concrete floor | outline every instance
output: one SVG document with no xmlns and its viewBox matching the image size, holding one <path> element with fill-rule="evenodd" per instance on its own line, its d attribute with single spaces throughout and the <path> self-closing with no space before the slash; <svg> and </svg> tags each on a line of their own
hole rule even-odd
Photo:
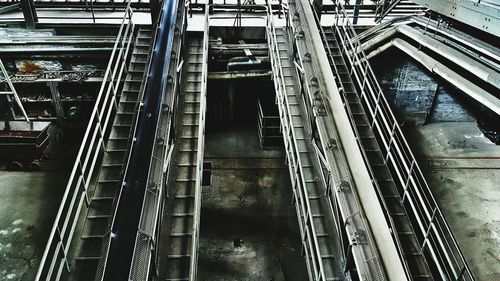
<svg viewBox="0 0 500 281">
<path fill-rule="evenodd" d="M 210 187 L 204 187 L 201 216 L 200 248 L 198 270 L 199 280 L 307 280 L 305 261 L 301 254 L 300 236 L 294 207 L 291 203 L 292 193 L 289 177 L 284 161 L 282 149 L 274 149 L 260 150 L 256 129 L 247 129 L 242 131 L 219 132 L 206 135 L 206 161 L 212 162 L 212 181 Z"/>
<path fill-rule="evenodd" d="M 381 85 L 398 118 L 402 123 L 410 145 L 422 168 L 437 201 L 448 222 L 467 261 L 478 281 L 500 281 L 500 192 L 498 181 L 500 177 L 500 147 L 488 140 L 478 128 L 476 119 L 488 118 L 491 123 L 500 122 L 498 115 L 496 121 L 487 116 L 460 92 L 444 82 L 436 79 L 430 75 L 419 65 L 397 50 L 391 52 L 373 59 L 372 64 Z M 429 124 L 423 125 L 431 104 L 434 93 L 437 93 L 435 106 L 430 113 Z"/>
<path fill-rule="evenodd" d="M 498 181 L 500 177 L 500 147 L 493 144 L 485 138 L 474 122 L 441 122 L 413 128 L 410 139 L 415 152 L 419 157 L 430 187 L 456 238 L 477 280 L 488 281 L 500 280 L 500 191 Z"/>
<path fill-rule="evenodd" d="M 63 195 L 74 159 L 78 144 L 73 142 L 63 144 L 59 142 L 62 137 L 52 126 L 49 131 L 51 142 L 46 151 L 50 158 L 42 162 L 42 170 L 35 172 L 15 172 L 6 170 L 4 161 L 0 163 L 0 280 L 32 281 L 35 277 L 43 252 Z"/>
<path fill-rule="evenodd" d="M 1 170 L 0 176 L 0 280 L 33 280 L 46 244 L 48 236 L 52 227 L 53 221 L 58 209 L 62 193 L 67 182 L 68 170 L 55 170 L 36 172 L 14 172 Z"/>
</svg>

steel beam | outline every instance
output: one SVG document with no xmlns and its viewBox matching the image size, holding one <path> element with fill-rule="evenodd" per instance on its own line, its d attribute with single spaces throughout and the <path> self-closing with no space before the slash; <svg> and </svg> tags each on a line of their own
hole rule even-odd
<svg viewBox="0 0 500 281">
<path fill-rule="evenodd" d="M 262 77 L 271 76 L 272 72 L 267 70 L 254 70 L 250 71 L 232 71 L 212 72 L 208 73 L 208 79 L 213 80 L 235 79 L 248 78 Z"/>
<path fill-rule="evenodd" d="M 38 22 L 38 19 L 34 2 L 34 0 L 21 0 L 21 6 L 23 13 L 23 14 L 25 21 L 26 28 L 30 29 L 34 29 L 35 27 L 35 23 Z"/>
<path fill-rule="evenodd" d="M 313 64 L 313 67 L 316 71 L 319 84 L 328 104 L 329 112 L 333 120 L 324 123 L 327 129 L 322 131 L 327 135 L 333 137 L 333 132 L 337 131 L 336 141 L 342 149 L 343 163 L 347 165 L 352 178 L 351 187 L 351 192 L 356 193 L 361 208 L 357 210 L 367 222 L 370 228 L 366 230 L 373 234 L 374 241 L 380 255 L 388 280 L 407 280 L 403 266 L 390 232 L 389 228 L 369 174 L 348 117 L 346 113 L 340 92 L 335 83 L 336 78 L 332 73 L 322 40 L 316 26 L 314 17 L 307 0 L 300 0 L 296 3 L 302 7 L 300 26 L 305 29 L 307 36 L 306 40 Z M 355 262 L 358 266 L 364 263 L 360 248 L 367 247 L 362 250 L 368 250 L 368 246 L 356 244 L 353 250 Z M 336 157 L 332 155 L 333 150 L 329 150 L 327 159 L 332 163 L 340 163 Z M 380 266 L 373 256 L 372 265 Z M 369 270 L 364 267 L 365 272 L 359 272 L 360 275 L 369 273 Z M 367 278 L 363 280 L 374 280 Z"/>
<path fill-rule="evenodd" d="M 19 8 L 20 8 L 20 4 L 18 3 L 10 5 L 9 6 L 1 7 L 0 8 L 0 14 L 6 13 L 11 11 L 16 10 Z"/>
<path fill-rule="evenodd" d="M 426 7 L 431 10 L 438 13 L 476 28 L 487 33 L 500 37 L 500 6 L 492 4 L 490 4 L 486 1 L 474 0 L 476 1 L 456 0 L 411 0 L 414 2 Z"/>
</svg>

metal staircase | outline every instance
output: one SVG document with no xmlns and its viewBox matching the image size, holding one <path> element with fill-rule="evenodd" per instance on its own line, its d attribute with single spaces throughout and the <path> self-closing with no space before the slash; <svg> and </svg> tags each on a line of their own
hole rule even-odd
<svg viewBox="0 0 500 281">
<path fill-rule="evenodd" d="M 81 243 L 76 257 L 77 279 L 82 280 L 92 280 L 95 275 L 97 266 L 101 253 L 103 238 L 110 232 L 110 223 L 116 203 L 115 201 L 122 183 L 123 173 L 126 164 L 134 126 L 134 118 L 144 81 L 147 61 L 150 49 L 151 33 L 151 28 L 140 28 L 136 37 L 127 76 L 126 76 L 121 96 L 117 105 L 117 110 L 105 149 L 100 169 L 97 178 L 94 191 L 91 197 L 87 215 L 81 233 Z"/>
<path fill-rule="evenodd" d="M 393 233 L 393 238 L 398 248 L 399 255 L 404 264 L 408 279 L 415 280 L 475 280 L 443 215 L 440 210 L 398 123 L 379 85 L 347 14 L 340 0 L 335 0 L 336 7 L 333 26 L 326 28 L 318 25 L 325 49 L 333 72 L 337 78 L 337 86 L 344 102 L 345 109 L 368 167 L 370 176 L 386 214 L 386 218 Z"/>
<path fill-rule="evenodd" d="M 339 80 L 343 93 L 344 101 L 350 108 L 355 124 L 356 128 L 371 169 L 382 193 L 386 208 L 393 223 L 394 229 L 403 251 L 404 255 L 404 259 L 411 273 L 412 280 L 432 280 L 429 267 L 418 243 L 417 237 L 404 207 L 401 203 L 401 199 L 389 169 L 383 156 L 368 119 L 343 57 L 333 29 L 330 27 L 324 29 L 323 43 L 328 56 L 331 67 Z"/>
<path fill-rule="evenodd" d="M 297 214 L 309 276 L 311 280 L 340 280 L 343 260 L 339 239 L 340 235 L 337 231 L 326 191 L 325 181 L 321 180 L 318 160 L 310 136 L 311 129 L 305 120 L 308 120 L 296 74 L 286 32 L 282 29 L 274 29 L 274 27 L 268 27 L 268 40 L 273 71 L 273 78 L 275 85 L 285 147 L 287 154 L 287 159 L 293 190 L 293 199 Z"/>
<path fill-rule="evenodd" d="M 201 198 L 201 172 L 203 161 L 204 125 L 206 102 L 206 81 L 208 41 L 199 33 L 189 33 L 187 38 L 186 63 L 186 71 L 181 83 L 181 90 L 176 117 L 176 145 L 172 157 L 172 161 L 167 184 L 167 196 L 164 214 L 165 227 L 162 231 L 162 236 L 166 237 L 165 253 L 161 257 L 167 260 L 161 263 L 167 266 L 159 272 L 163 280 L 195 280 L 197 261 L 197 249 L 199 226 L 199 218 Z"/>
</svg>

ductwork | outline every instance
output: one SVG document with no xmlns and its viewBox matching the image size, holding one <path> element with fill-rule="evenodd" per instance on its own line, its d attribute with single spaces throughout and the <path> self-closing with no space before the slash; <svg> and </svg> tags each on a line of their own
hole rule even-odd
<svg viewBox="0 0 500 281">
<path fill-rule="evenodd" d="M 450 47 L 443 44 L 437 40 L 430 37 L 420 32 L 413 28 L 406 25 L 401 25 L 392 28 L 383 33 L 380 34 L 362 44 L 362 50 L 369 51 L 379 44 L 393 37 L 399 33 L 404 35 L 414 40 L 423 46 L 431 50 L 449 60 L 459 65 L 479 78 L 487 83 L 492 85 L 495 87 L 500 89 L 500 74 L 496 71 Z"/>
<path fill-rule="evenodd" d="M 367 60 L 379 54 L 392 47 L 396 47 L 404 52 L 423 65 L 431 72 L 436 74 L 450 83 L 462 91 L 469 96 L 482 104 L 500 116 L 500 100 L 497 98 L 447 67 L 402 39 L 396 38 L 376 49 L 367 55 Z"/>
</svg>

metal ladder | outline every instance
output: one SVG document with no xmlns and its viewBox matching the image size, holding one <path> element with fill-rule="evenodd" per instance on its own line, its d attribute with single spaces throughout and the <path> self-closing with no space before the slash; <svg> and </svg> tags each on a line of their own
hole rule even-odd
<svg viewBox="0 0 500 281">
<path fill-rule="evenodd" d="M 176 117 L 176 147 L 173 153 L 171 168 L 168 180 L 167 189 L 167 197 L 165 205 L 165 227 L 162 236 L 166 236 L 166 251 L 164 256 L 166 268 L 161 269 L 162 280 L 192 280 L 192 265 L 195 253 L 193 253 L 193 243 L 196 243 L 197 231 L 193 226 L 199 216 L 195 213 L 200 211 L 196 207 L 198 194 L 195 190 L 201 186 L 201 177 L 198 177 L 197 170 L 201 163 L 198 155 L 200 138 L 199 131 L 201 116 L 205 114 L 202 94 L 204 96 L 203 69 L 207 65 L 204 61 L 204 38 L 196 33 L 191 33 L 187 39 L 186 62 L 187 69 L 183 78 Z"/>
<path fill-rule="evenodd" d="M 336 229 L 326 191 L 325 183 L 321 179 L 319 169 L 320 164 L 311 141 L 309 124 L 305 121 L 307 117 L 300 92 L 292 57 L 286 33 L 283 29 L 275 29 L 275 33 L 278 51 L 273 53 L 272 46 L 270 52 L 274 54 L 272 59 L 274 80 L 280 114 L 283 135 L 287 157 L 287 161 L 293 188 L 293 201 L 296 209 L 307 266 L 310 280 L 339 280 L 342 275 L 341 270 L 344 260 L 341 253 L 341 248 L 339 239 L 340 235 Z M 274 36 L 272 33 L 267 36 Z"/>
<path fill-rule="evenodd" d="M 0 60 L 0 70 L 2 74 L 3 78 L 2 80 L 0 77 L 0 83 L 5 82 L 7 83 L 8 87 L 11 90 L 5 91 L 0 91 L 0 95 L 2 95 L 13 96 L 18 106 L 27 122 L 30 122 L 29 118 L 23 106 L 15 88 L 1 59 Z"/>
<path fill-rule="evenodd" d="M 121 186 L 124 167 L 126 163 L 134 122 L 136 106 L 140 97 L 148 57 L 150 50 L 151 28 L 140 28 L 137 34 L 128 71 L 119 101 L 117 105 L 117 110 L 106 146 L 94 190 L 90 199 L 90 203 L 86 218 L 81 233 L 81 241 L 77 256 L 75 257 L 77 270 L 76 278 L 80 280 L 93 280 L 96 272 L 98 262 L 100 257 L 103 240 L 110 230 L 110 222 L 116 204 L 115 200 Z"/>
<path fill-rule="evenodd" d="M 404 255 L 405 262 L 411 273 L 413 280 L 432 280 L 432 277 L 429 266 L 421 250 L 411 222 L 403 205 L 390 171 L 386 163 L 358 95 L 343 57 L 333 29 L 329 27 L 323 29 L 323 42 L 332 69 L 338 78 L 343 91 L 344 102 L 349 106 L 357 131 L 370 166 L 382 194 L 388 214 L 391 217 L 399 243 Z"/>
</svg>

